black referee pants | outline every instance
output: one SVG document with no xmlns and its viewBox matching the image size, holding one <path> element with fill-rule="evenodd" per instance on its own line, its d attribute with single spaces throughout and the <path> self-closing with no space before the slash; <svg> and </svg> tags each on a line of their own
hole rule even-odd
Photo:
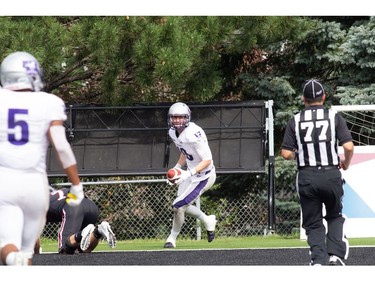
<svg viewBox="0 0 375 281">
<path fill-rule="evenodd" d="M 343 230 L 345 219 L 342 214 L 342 201 L 344 193 L 342 175 L 338 168 L 331 166 L 327 167 L 308 167 L 300 169 L 297 175 L 297 190 L 299 195 L 302 212 L 302 227 L 306 230 L 307 240 L 310 247 L 311 259 L 312 264 L 320 264 L 324 265 L 328 263 L 329 255 L 335 255 L 343 259 L 347 259 L 349 248 L 349 244 L 345 237 Z M 325 208 L 326 215 L 323 218 L 323 205 Z M 327 223 L 327 230 L 323 223 L 324 218 Z"/>
</svg>

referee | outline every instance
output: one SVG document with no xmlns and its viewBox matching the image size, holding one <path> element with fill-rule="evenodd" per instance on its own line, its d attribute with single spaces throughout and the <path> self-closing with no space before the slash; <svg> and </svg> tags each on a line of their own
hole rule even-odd
<svg viewBox="0 0 375 281">
<path fill-rule="evenodd" d="M 285 160 L 297 160 L 298 171 L 296 179 L 297 191 L 299 196 L 302 214 L 302 227 L 306 230 L 307 240 L 310 248 L 311 260 L 310 265 L 344 265 L 349 253 L 349 245 L 343 230 L 345 219 L 342 213 L 342 199 L 344 194 L 342 177 L 340 169 L 348 169 L 353 155 L 354 147 L 352 137 L 342 116 L 325 108 L 324 103 L 326 96 L 323 86 L 319 81 L 312 79 L 306 82 L 303 88 L 303 95 L 304 109 L 292 117 L 288 122 L 283 141 L 281 155 Z M 338 144 L 344 148 L 344 158 L 340 159 L 338 152 Z M 323 217 L 327 223 L 327 231 L 323 222 Z M 325 209 L 325 216 L 323 216 L 323 205 Z"/>
</svg>

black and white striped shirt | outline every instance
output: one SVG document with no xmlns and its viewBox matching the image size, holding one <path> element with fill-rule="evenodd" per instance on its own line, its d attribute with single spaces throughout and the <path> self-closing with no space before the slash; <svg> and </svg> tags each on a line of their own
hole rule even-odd
<svg viewBox="0 0 375 281">
<path fill-rule="evenodd" d="M 284 137 L 283 148 L 289 150 L 296 151 L 298 167 L 339 165 L 338 146 L 352 139 L 351 135 L 342 116 L 333 111 L 328 110 L 323 106 L 311 106 L 304 109 L 289 120 Z"/>
</svg>

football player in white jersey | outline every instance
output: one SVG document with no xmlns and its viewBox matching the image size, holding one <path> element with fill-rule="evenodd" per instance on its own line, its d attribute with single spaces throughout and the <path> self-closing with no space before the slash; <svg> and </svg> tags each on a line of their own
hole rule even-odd
<svg viewBox="0 0 375 281">
<path fill-rule="evenodd" d="M 40 66 L 35 57 L 26 52 L 14 52 L 6 57 L 2 62 L 0 68 L 0 78 L 2 86 L 0 90 L 0 226 L 0 263 L 7 265 L 31 265 L 35 243 L 42 232 L 45 224 L 49 201 L 49 186 L 46 169 L 46 157 L 49 144 L 51 143 L 55 149 L 61 164 L 72 184 L 71 191 L 67 202 L 74 206 L 79 205 L 84 196 L 82 187 L 77 170 L 76 159 L 66 137 L 63 123 L 66 119 L 65 104 L 60 98 L 52 94 L 42 92 L 43 82 Z"/>
<path fill-rule="evenodd" d="M 185 218 L 185 214 L 200 220 L 206 228 L 208 242 L 211 242 L 215 237 L 216 215 L 210 215 L 208 216 L 193 204 L 201 195 L 212 187 L 216 179 L 216 174 L 211 152 L 206 135 L 203 129 L 193 122 L 190 121 L 191 117 L 191 112 L 189 108 L 185 103 L 178 102 L 169 107 L 168 116 L 169 135 L 180 152 L 180 155 L 175 168 L 181 169 L 181 175 L 174 183 L 178 185 L 177 197 L 173 202 L 173 209 L 174 213 L 172 229 L 170 234 L 163 248 L 175 248 L 177 237 L 181 230 Z M 187 170 L 182 170 L 186 166 Z"/>
</svg>

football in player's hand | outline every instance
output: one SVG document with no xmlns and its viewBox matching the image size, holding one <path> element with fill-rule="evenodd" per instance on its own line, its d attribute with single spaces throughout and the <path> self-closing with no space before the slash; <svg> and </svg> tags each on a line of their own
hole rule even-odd
<svg viewBox="0 0 375 281">
<path fill-rule="evenodd" d="M 181 174 L 181 170 L 177 168 L 173 168 L 169 169 L 167 173 L 167 177 L 168 181 L 171 181 L 169 182 L 174 183 L 178 178 L 179 180 L 179 178 Z"/>
</svg>

